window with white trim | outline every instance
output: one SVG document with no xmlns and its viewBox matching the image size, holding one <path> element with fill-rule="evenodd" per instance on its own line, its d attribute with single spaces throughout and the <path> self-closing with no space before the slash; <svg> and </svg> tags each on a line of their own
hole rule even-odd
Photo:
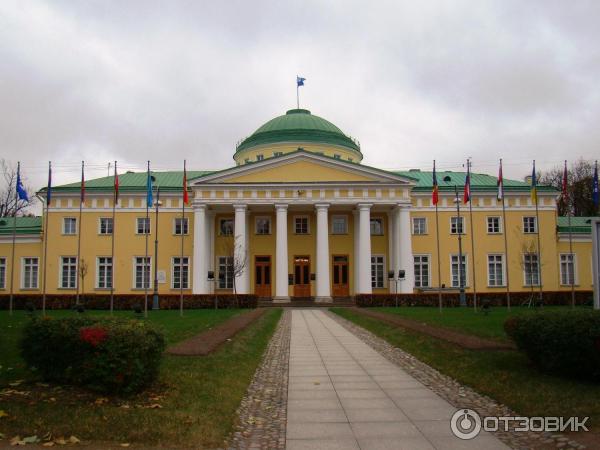
<svg viewBox="0 0 600 450">
<path fill-rule="evenodd" d="M 112 217 L 101 217 L 99 220 L 99 234 L 104 235 L 111 235 L 113 232 L 113 222 Z"/>
<path fill-rule="evenodd" d="M 456 255 L 451 255 L 451 271 L 452 287 L 460 287 L 459 280 L 459 255 L 455 254 Z M 462 255 L 462 261 L 460 267 L 460 274 L 462 281 L 462 287 L 467 287 L 467 260 L 466 255 Z"/>
<path fill-rule="evenodd" d="M 535 216 L 524 216 L 523 219 L 523 232 L 527 234 L 537 233 L 537 221 Z"/>
<path fill-rule="evenodd" d="M 151 261 L 151 257 L 135 257 L 134 260 L 134 285 L 135 289 L 143 289 L 150 288 Z"/>
<path fill-rule="evenodd" d="M 218 289 L 233 289 L 233 280 L 234 276 L 233 271 L 233 263 L 234 261 L 232 256 L 219 256 L 218 259 Z"/>
<path fill-rule="evenodd" d="M 0 259 L 0 289 L 5 289 L 6 287 L 6 258 L 2 257 Z"/>
<path fill-rule="evenodd" d="M 309 234 L 310 231 L 309 226 L 309 217 L 307 216 L 295 216 L 294 219 L 294 230 L 295 234 Z"/>
<path fill-rule="evenodd" d="M 219 234 L 223 236 L 232 236 L 234 232 L 234 220 L 231 218 L 223 218 L 219 220 Z"/>
<path fill-rule="evenodd" d="M 414 217 L 412 220 L 413 230 L 413 234 L 416 235 L 423 235 L 427 234 L 427 222 L 425 217 Z"/>
<path fill-rule="evenodd" d="M 488 257 L 488 286 L 495 287 L 504 286 L 504 259 L 502 254 L 489 254 Z"/>
<path fill-rule="evenodd" d="M 188 235 L 188 226 L 189 222 L 187 217 L 183 218 L 184 217 L 176 217 L 178 218 L 174 218 L 174 234 L 177 235 Z"/>
<path fill-rule="evenodd" d="M 332 216 L 332 234 L 347 234 L 347 216 L 343 215 L 336 215 Z"/>
<path fill-rule="evenodd" d="M 21 284 L 23 289 L 38 289 L 38 283 L 39 261 L 37 257 L 23 257 L 22 260 L 22 282 Z"/>
<path fill-rule="evenodd" d="M 384 231 L 383 218 L 377 217 L 374 217 L 370 218 L 370 234 L 373 235 L 383 235 Z"/>
<path fill-rule="evenodd" d="M 576 278 L 575 274 L 576 264 L 576 258 L 575 254 L 565 253 L 560 255 L 560 267 L 561 285 L 567 285 L 576 284 Z"/>
<path fill-rule="evenodd" d="M 267 235 L 271 233 L 271 221 L 270 217 L 256 217 L 255 220 L 255 230 L 256 234 L 261 235 Z"/>
<path fill-rule="evenodd" d="M 97 288 L 102 289 L 109 289 L 112 287 L 113 277 L 113 272 L 112 257 L 97 257 Z"/>
<path fill-rule="evenodd" d="M 535 286 L 539 285 L 539 272 L 538 253 L 524 253 L 523 258 L 524 282 L 525 286 Z"/>
<path fill-rule="evenodd" d="M 189 289 L 189 258 L 185 256 L 183 257 L 172 257 L 172 288 L 175 289 Z"/>
<path fill-rule="evenodd" d="M 487 218 L 487 233 L 490 234 L 498 234 L 502 232 L 501 223 L 501 218 L 497 216 L 490 216 L 488 217 Z"/>
<path fill-rule="evenodd" d="M 341 160 L 341 155 L 339 154 L 335 154 L 333 155 L 334 159 Z"/>
<path fill-rule="evenodd" d="M 429 275 L 430 271 L 429 262 L 429 255 L 414 255 L 414 267 L 415 283 L 415 287 L 430 287 Z"/>
<path fill-rule="evenodd" d="M 61 259 L 61 267 L 60 288 L 67 289 L 75 289 L 77 286 L 77 257 L 66 256 L 68 257 L 63 256 Z"/>
<path fill-rule="evenodd" d="M 264 155 L 262 154 L 257 154 L 256 156 L 256 160 L 259 161 L 265 160 L 264 159 Z"/>
<path fill-rule="evenodd" d="M 380 255 L 371 255 L 371 272 L 372 288 L 384 288 L 385 266 L 385 261 L 384 256 Z"/>
<path fill-rule="evenodd" d="M 450 220 L 450 230 L 451 234 L 464 234 L 464 218 L 463 216 L 457 217 L 459 216 L 453 216 Z"/>
<path fill-rule="evenodd" d="M 136 233 L 139 234 L 150 234 L 150 218 L 143 217 L 139 217 L 137 218 L 136 219 Z"/>
<path fill-rule="evenodd" d="M 278 157 L 283 155 L 283 152 L 279 151 L 277 151 L 273 153 L 274 158 L 275 157 Z"/>
<path fill-rule="evenodd" d="M 74 217 L 64 217 L 63 220 L 63 234 L 68 235 L 73 235 L 77 233 L 77 219 Z"/>
</svg>

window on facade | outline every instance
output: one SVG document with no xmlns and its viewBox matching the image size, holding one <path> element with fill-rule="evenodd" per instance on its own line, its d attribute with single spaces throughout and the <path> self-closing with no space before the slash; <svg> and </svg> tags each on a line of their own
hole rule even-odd
<svg viewBox="0 0 600 450">
<path fill-rule="evenodd" d="M 451 234 L 464 234 L 464 217 L 458 217 L 454 216 L 456 217 L 451 217 Z"/>
<path fill-rule="evenodd" d="M 539 285 L 539 270 L 538 257 L 537 253 L 525 253 L 523 256 L 523 264 L 525 284 L 527 286 L 532 286 Z"/>
<path fill-rule="evenodd" d="M 575 254 L 560 254 L 560 267 L 561 285 L 568 285 L 575 284 Z"/>
<path fill-rule="evenodd" d="M 6 258 L 0 258 L 0 289 L 5 289 L 6 287 Z"/>
<path fill-rule="evenodd" d="M 295 234 L 308 234 L 309 232 L 309 218 L 306 216 L 296 216 L 294 219 L 294 228 Z"/>
<path fill-rule="evenodd" d="M 491 234 L 494 234 L 501 233 L 501 224 L 500 217 L 492 216 L 494 217 L 487 217 L 487 232 Z"/>
<path fill-rule="evenodd" d="M 247 164 L 251 161 L 250 160 L 249 158 L 245 158 L 245 161 L 244 159 L 245 164 Z"/>
<path fill-rule="evenodd" d="M 97 287 L 100 289 L 110 289 L 112 286 L 113 278 L 112 257 L 97 257 Z"/>
<path fill-rule="evenodd" d="M 332 234 L 346 234 L 347 232 L 347 217 L 345 216 L 333 216 L 332 219 Z"/>
<path fill-rule="evenodd" d="M 26 257 L 22 259 L 22 289 L 38 289 L 38 281 L 39 261 L 37 257 Z"/>
<path fill-rule="evenodd" d="M 75 289 L 77 285 L 77 257 L 61 257 L 61 272 L 60 287 L 67 289 Z"/>
<path fill-rule="evenodd" d="M 503 255 L 497 254 L 495 255 L 488 255 L 488 285 L 492 287 L 493 286 L 503 286 L 504 284 L 503 275 L 504 277 L 504 272 Z"/>
<path fill-rule="evenodd" d="M 72 235 L 76 234 L 77 232 L 77 219 L 73 217 L 67 217 L 63 218 L 63 234 Z"/>
<path fill-rule="evenodd" d="M 134 257 L 134 266 L 135 282 L 134 280 L 135 289 L 143 289 L 150 288 L 151 257 Z"/>
<path fill-rule="evenodd" d="M 104 235 L 108 235 L 112 234 L 113 230 L 113 222 L 112 218 L 100 218 L 99 223 L 99 234 Z"/>
<path fill-rule="evenodd" d="M 413 234 L 416 235 L 423 235 L 427 233 L 427 227 L 426 218 L 422 217 L 416 217 L 412 219 L 413 227 Z"/>
<path fill-rule="evenodd" d="M 172 289 L 189 289 L 189 257 L 174 257 L 172 260 Z"/>
<path fill-rule="evenodd" d="M 383 219 L 381 218 L 371 218 L 370 221 L 370 234 L 373 235 L 383 235 Z"/>
<path fill-rule="evenodd" d="M 385 267 L 384 266 L 384 257 L 380 255 L 372 255 L 371 258 L 371 272 L 372 288 L 383 288 L 384 286 Z"/>
<path fill-rule="evenodd" d="M 334 155 L 334 159 L 340 160 L 341 159 L 341 155 L 339 154 L 334 154 L 333 157 Z"/>
<path fill-rule="evenodd" d="M 177 235 L 187 235 L 188 233 L 188 218 L 183 218 L 179 217 L 181 218 L 175 218 L 174 221 L 174 234 Z"/>
<path fill-rule="evenodd" d="M 274 152 L 273 155 L 275 157 L 282 156 L 283 154 L 283 152 L 277 151 L 278 152 Z"/>
<path fill-rule="evenodd" d="M 218 283 L 219 289 L 233 289 L 233 256 L 222 256 L 218 258 Z"/>
<path fill-rule="evenodd" d="M 262 154 L 257 154 L 256 156 L 256 160 L 258 161 L 262 161 L 264 159 L 264 155 Z"/>
<path fill-rule="evenodd" d="M 137 234 L 150 234 L 150 218 L 142 217 L 141 218 L 137 218 L 136 223 L 136 230 Z"/>
<path fill-rule="evenodd" d="M 460 287 L 459 280 L 459 255 L 451 255 L 451 263 L 452 287 Z M 462 255 L 462 259 L 460 267 L 460 272 L 462 283 L 462 287 L 465 287 L 467 284 L 467 278 L 466 255 Z"/>
<path fill-rule="evenodd" d="M 415 255 L 414 258 L 415 287 L 429 287 L 429 255 Z"/>
<path fill-rule="evenodd" d="M 219 231 L 220 235 L 227 236 L 232 236 L 234 231 L 234 223 L 233 219 L 220 219 L 219 222 Z"/>
<path fill-rule="evenodd" d="M 536 217 L 534 216 L 526 216 L 524 217 L 523 218 L 523 232 L 526 233 L 536 233 L 537 231 L 537 226 Z"/>
<path fill-rule="evenodd" d="M 256 217 L 256 234 L 262 235 L 266 235 L 270 234 L 271 230 L 271 221 L 269 217 Z"/>
</svg>

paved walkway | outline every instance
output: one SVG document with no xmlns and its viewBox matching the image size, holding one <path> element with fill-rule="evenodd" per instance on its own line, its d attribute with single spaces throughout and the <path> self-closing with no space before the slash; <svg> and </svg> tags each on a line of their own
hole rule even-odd
<svg viewBox="0 0 600 450">
<path fill-rule="evenodd" d="M 450 429 L 450 419 L 456 409 L 403 370 L 386 359 L 362 341 L 319 310 L 293 310 L 292 315 L 292 328 L 289 369 L 288 406 L 286 437 L 287 449 L 336 449 L 405 449 L 410 450 L 433 449 L 504 449 L 508 448 L 495 437 L 483 432 L 474 440 L 464 441 L 452 436 Z"/>
</svg>

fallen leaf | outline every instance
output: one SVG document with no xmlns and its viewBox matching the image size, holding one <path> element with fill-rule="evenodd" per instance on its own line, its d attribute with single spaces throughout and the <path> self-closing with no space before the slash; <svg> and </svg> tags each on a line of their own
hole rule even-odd
<svg viewBox="0 0 600 450">
<path fill-rule="evenodd" d="M 51 447 L 55 445 L 54 442 L 50 441 L 51 442 L 46 442 L 41 445 L 44 447 Z"/>
<path fill-rule="evenodd" d="M 10 445 L 13 446 L 23 446 L 27 444 L 22 440 L 21 440 L 20 436 L 14 436 L 10 441 Z"/>
<path fill-rule="evenodd" d="M 76 444 L 81 442 L 78 438 L 72 435 L 71 435 L 68 441 L 73 444 Z"/>
<path fill-rule="evenodd" d="M 4 410 L 0 410 L 0 418 L 6 417 L 8 416 L 8 412 L 7 414 Z"/>
<path fill-rule="evenodd" d="M 120 446 L 123 447 L 129 447 L 130 445 L 130 443 L 121 443 Z"/>
<path fill-rule="evenodd" d="M 14 387 L 18 386 L 22 383 L 23 383 L 24 380 L 15 380 L 14 382 L 10 383 L 9 382 L 9 386 Z"/>
<path fill-rule="evenodd" d="M 5 437 L 6 436 L 2 433 L 0 433 L 0 440 L 4 439 Z"/>
<path fill-rule="evenodd" d="M 103 397 L 99 397 L 101 398 L 97 398 L 94 403 L 98 405 L 101 405 L 108 402 L 108 399 Z"/>
<path fill-rule="evenodd" d="M 67 443 L 67 441 L 62 437 L 54 440 L 55 443 L 61 445 L 66 445 Z"/>
<path fill-rule="evenodd" d="M 320 382 L 316 381 L 315 380 L 314 385 L 320 385 Z"/>
<path fill-rule="evenodd" d="M 47 400 L 51 402 L 56 402 L 56 398 L 55 397 L 51 397 Z"/>
<path fill-rule="evenodd" d="M 28 444 L 32 444 L 40 442 L 40 439 L 36 436 L 38 435 L 32 435 L 34 436 L 25 437 L 23 440 L 24 443 Z"/>
<path fill-rule="evenodd" d="M 159 409 L 163 407 L 159 404 L 155 403 L 156 404 L 152 404 L 145 406 L 145 408 L 150 409 Z"/>
<path fill-rule="evenodd" d="M 130 407 L 130 405 L 128 404 L 127 404 L 120 405 L 120 408 L 125 409 L 129 409 Z"/>
</svg>

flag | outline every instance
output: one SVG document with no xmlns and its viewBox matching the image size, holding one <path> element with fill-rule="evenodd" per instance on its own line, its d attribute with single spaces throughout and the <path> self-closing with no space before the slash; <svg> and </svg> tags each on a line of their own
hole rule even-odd
<svg viewBox="0 0 600 450">
<path fill-rule="evenodd" d="M 470 171 L 470 163 L 471 162 L 467 161 L 467 173 L 465 181 L 463 197 L 463 203 L 466 203 L 465 204 L 470 201 L 471 196 L 471 192 Z"/>
<path fill-rule="evenodd" d="M 153 203 L 153 194 L 152 190 L 153 188 L 152 181 L 152 177 L 150 173 L 150 164 L 148 161 L 147 180 L 147 205 L 148 207 L 152 207 Z"/>
<path fill-rule="evenodd" d="M 18 199 L 22 200 L 29 201 L 28 195 L 24 187 L 23 186 L 20 174 L 20 163 L 18 163 L 17 170 L 16 192 L 18 197 Z"/>
<path fill-rule="evenodd" d="M 502 169 L 502 159 L 500 159 L 499 171 L 498 175 L 497 186 L 497 199 L 502 201 L 504 194 L 503 176 Z"/>
<path fill-rule="evenodd" d="M 594 177 L 593 180 L 592 195 L 594 204 L 597 208 L 599 204 L 600 200 L 599 191 L 599 186 L 598 169 L 597 160 L 595 163 Z"/>
<path fill-rule="evenodd" d="M 187 187 L 187 180 L 186 167 L 186 163 L 184 159 L 183 183 L 183 187 L 182 185 L 183 191 L 183 203 L 186 205 L 190 204 L 189 203 L 189 199 Z"/>
<path fill-rule="evenodd" d="M 117 170 L 117 161 L 115 161 L 114 172 L 114 203 L 117 204 L 119 200 L 119 180 Z"/>
<path fill-rule="evenodd" d="M 297 84 L 298 88 L 300 86 L 304 86 L 304 81 L 307 79 L 302 77 L 297 76 Z"/>
<path fill-rule="evenodd" d="M 47 190 L 46 201 L 47 207 L 50 206 L 52 193 L 52 177 L 51 162 L 49 162 L 49 168 L 48 177 Z"/>
<path fill-rule="evenodd" d="M 432 200 L 432 204 L 437 205 L 439 200 L 438 187 L 438 185 L 436 173 L 435 161 L 434 159 L 433 172 L 433 179 Z"/>
<path fill-rule="evenodd" d="M 568 176 L 567 165 L 567 161 L 565 160 L 564 164 L 564 168 L 562 180 L 562 185 L 561 196 L 563 201 L 567 201 L 568 199 Z"/>
<path fill-rule="evenodd" d="M 531 178 L 530 194 L 533 202 L 537 203 L 537 184 L 535 166 L 535 159 L 533 162 L 533 166 Z"/>
<path fill-rule="evenodd" d="M 84 163 L 82 160 L 81 184 L 80 197 L 80 202 L 83 204 L 85 201 L 85 184 L 84 167 Z"/>
</svg>

